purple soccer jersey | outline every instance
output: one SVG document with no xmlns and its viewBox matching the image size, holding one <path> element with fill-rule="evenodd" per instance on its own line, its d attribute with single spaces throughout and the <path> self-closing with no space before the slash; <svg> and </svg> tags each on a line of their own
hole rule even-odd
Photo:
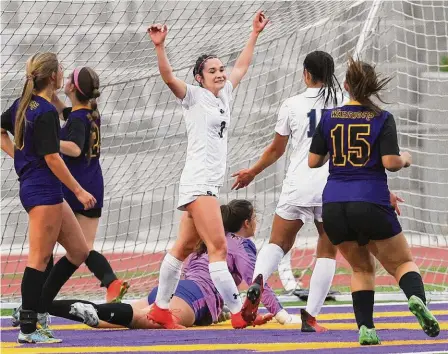
<svg viewBox="0 0 448 354">
<path fill-rule="evenodd" d="M 61 130 L 61 140 L 66 140 L 74 142 L 80 147 L 81 153 L 79 157 L 74 157 L 63 155 L 63 159 L 73 176 L 83 188 L 94 196 L 97 202 L 93 208 L 103 208 L 104 186 L 103 176 L 99 160 L 101 140 L 100 133 L 100 118 L 95 120 L 96 126 L 93 132 L 94 136 L 90 162 L 87 157 L 91 132 L 91 124 L 87 116 L 92 111 L 87 109 L 79 109 L 69 113 L 65 124 Z M 64 199 L 66 200 L 73 210 L 84 210 L 83 206 L 69 189 L 63 186 Z"/>
<path fill-rule="evenodd" d="M 233 277 L 237 286 L 243 281 L 250 285 L 252 281 L 256 258 L 256 249 L 255 245 L 251 240 L 243 238 L 231 233 L 227 233 L 226 236 L 228 249 L 227 262 L 229 270 Z M 209 273 L 209 261 L 207 252 L 198 256 L 195 254 L 190 255 L 185 262 L 183 271 L 184 275 L 184 279 L 192 280 L 200 287 L 212 317 L 216 322 L 221 311 L 224 303 L 213 283 Z M 283 308 L 272 290 L 266 283 L 261 300 L 269 312 L 275 315 Z"/>
<path fill-rule="evenodd" d="M 387 183 L 387 176 L 381 158 L 384 154 L 382 150 L 383 142 L 389 138 L 383 128 L 386 121 L 388 136 L 391 130 L 390 125 L 393 118 L 389 112 L 383 111 L 377 114 L 362 105 L 349 105 L 325 111 L 318 127 L 317 135 L 320 135 L 325 143 L 325 150 L 330 153 L 329 168 L 330 175 L 323 193 L 323 203 L 338 202 L 352 202 L 357 201 L 368 202 L 383 205 L 390 205 L 389 199 L 390 195 Z"/>
</svg>

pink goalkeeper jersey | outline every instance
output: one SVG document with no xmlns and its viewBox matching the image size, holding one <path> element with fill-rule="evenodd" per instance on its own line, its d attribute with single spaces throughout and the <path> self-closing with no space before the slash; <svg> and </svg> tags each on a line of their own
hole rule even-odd
<svg viewBox="0 0 448 354">
<path fill-rule="evenodd" d="M 191 280 L 195 282 L 200 288 L 204 296 L 214 322 L 216 321 L 223 308 L 223 300 L 214 285 L 210 276 L 208 267 L 209 263 L 208 254 L 198 255 L 194 253 L 188 257 L 185 263 L 183 271 L 184 279 Z M 251 240 L 243 238 L 231 233 L 226 233 L 228 250 L 227 261 L 229 270 L 233 277 L 237 286 L 244 280 L 249 286 L 252 282 L 256 258 L 256 249 L 255 245 Z M 282 307 L 272 289 L 266 284 L 261 300 L 269 312 L 275 315 L 282 309 Z"/>
</svg>

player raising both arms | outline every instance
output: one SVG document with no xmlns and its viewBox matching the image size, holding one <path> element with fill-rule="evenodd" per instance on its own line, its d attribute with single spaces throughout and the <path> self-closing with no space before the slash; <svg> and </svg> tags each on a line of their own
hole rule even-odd
<svg viewBox="0 0 448 354">
<path fill-rule="evenodd" d="M 390 196 L 385 169 L 394 172 L 411 165 L 411 155 L 404 151 L 400 155 L 394 118 L 389 112 L 382 110 L 369 99 L 372 95 L 379 99 L 378 94 L 391 79 L 379 79 L 372 65 L 350 58 L 344 86 L 350 95 L 351 101 L 342 107 L 326 111 L 317 127 L 311 144 L 308 163 L 311 168 L 321 167 L 329 156 L 329 177 L 323 193 L 323 223 L 329 238 L 350 264 L 353 270 L 351 284 L 354 312 L 359 331 L 359 343 L 365 345 L 379 344 L 379 339 L 374 328 L 373 317 L 375 274 L 374 256 L 396 280 L 408 299 L 409 309 L 417 318 L 427 336 L 436 337 L 440 332 L 439 324 L 427 308 L 424 286 L 418 267 L 414 262 L 407 242 L 393 208 L 390 204 Z"/>
<path fill-rule="evenodd" d="M 90 250 L 89 256 L 85 262 L 90 271 L 101 281 L 101 285 L 107 288 L 106 302 L 119 302 L 129 287 L 128 283 L 118 280 L 106 258 L 101 254 L 94 250 L 93 246 L 98 227 L 103 205 L 104 193 L 104 187 L 103 176 L 100 164 L 101 136 L 101 121 L 96 100 L 100 95 L 99 89 L 100 85 L 99 78 L 96 72 L 90 67 L 78 67 L 71 73 L 64 87 L 64 91 L 73 106 L 68 108 L 54 95 L 54 102 L 59 111 L 62 111 L 66 123 L 61 130 L 61 151 L 65 162 L 70 171 L 83 188 L 95 196 L 97 202 L 91 210 L 84 210 L 82 205 L 68 188 L 63 187 L 64 198 L 73 210 L 83 232 Z"/>
<path fill-rule="evenodd" d="M 242 170 L 232 175 L 237 177 L 232 189 L 238 189 L 248 186 L 256 176 L 279 159 L 284 154 L 290 135 L 293 149 L 286 177 L 283 183 L 282 192 L 275 212 L 270 240 L 261 250 L 257 258 L 254 275 L 254 284 L 249 288 L 243 312 L 243 316 L 248 322 L 256 313 L 263 289 L 263 285 L 277 268 L 282 259 L 293 247 L 297 234 L 305 222 L 314 222 L 318 231 L 317 258 L 310 283 L 310 290 L 306 310 L 302 310 L 302 331 L 311 332 L 325 330 L 317 324 L 315 318 L 320 311 L 330 288 L 336 267 L 336 249 L 328 239 L 322 224 L 322 192 L 329 172 L 325 168 L 313 170 L 308 167 L 307 158 L 312 136 L 324 109 L 342 105 L 343 98 L 340 86 L 334 74 L 335 66 L 331 55 L 322 51 L 315 51 L 308 54 L 303 63 L 303 79 L 307 88 L 305 92 L 287 99 L 281 106 L 273 140 L 256 163 L 251 168 Z"/>
<path fill-rule="evenodd" d="M 233 91 L 248 70 L 258 36 L 269 21 L 260 10 L 253 19 L 253 28 L 246 46 L 236 61 L 228 80 L 223 62 L 214 55 L 203 55 L 198 58 L 193 70 L 194 79 L 198 82 L 199 86 L 188 85 L 174 76 L 165 51 L 165 40 L 168 30 L 166 25 L 155 24 L 148 28 L 149 35 L 155 46 L 161 77 L 181 103 L 187 132 L 188 141 L 186 161 L 180 180 L 178 209 L 184 211 L 180 222 L 179 235 L 173 247 L 161 264 L 157 297 L 149 315 L 151 319 L 167 328 L 177 328 L 176 324 L 169 309 L 170 298 L 175 291 L 181 274 L 182 263 L 194 250 L 199 239 L 204 241 L 208 249 L 210 277 L 232 313 L 232 325 L 236 328 L 244 328 L 249 324 L 241 316 L 241 302 L 236 285 L 228 269 L 226 261 L 227 250 L 226 241 L 218 200 L 219 190 L 223 183 L 226 166 L 227 150 L 227 133 L 230 120 L 230 111 Z"/>
<path fill-rule="evenodd" d="M 223 306 L 223 299 L 217 291 L 210 276 L 208 267 L 209 259 L 205 244 L 201 241 L 196 251 L 188 257 L 183 271 L 184 275 L 178 286 L 170 303 L 170 308 L 177 318 L 178 323 L 186 327 L 195 326 L 206 326 L 218 322 L 222 319 L 226 319 L 222 312 Z M 156 329 L 162 327 L 153 321 L 146 319 L 146 315 L 155 300 L 158 288 L 154 288 L 148 296 L 131 304 L 108 304 L 96 305 L 87 301 L 71 300 L 54 301 L 51 311 L 52 315 L 71 319 L 83 322 L 94 327 L 111 327 L 102 321 L 130 328 L 141 328 Z M 256 255 L 256 249 L 254 243 L 249 239 L 255 234 L 256 224 L 255 213 L 252 204 L 246 200 L 233 200 L 227 205 L 220 206 L 226 234 L 228 253 L 226 261 L 229 270 L 239 286 L 242 280 L 249 284 L 252 279 Z M 291 324 L 300 323 L 300 317 L 288 314 L 282 307 L 271 288 L 266 288 L 262 300 L 270 314 L 258 317 L 254 324 L 263 325 L 275 315 L 276 320 L 282 324 Z M 113 311 L 114 317 L 110 316 Z"/>
<path fill-rule="evenodd" d="M 46 313 L 46 300 L 51 303 L 61 288 L 88 256 L 89 251 L 81 229 L 70 207 L 63 199 L 62 184 L 72 191 L 86 210 L 92 208 L 96 202 L 95 198 L 81 187 L 71 174 L 59 154 L 60 145 L 59 136 L 60 128 L 58 114 L 55 107 L 50 103 L 54 92 L 62 86 L 63 74 L 56 55 L 52 53 L 37 53 L 28 59 L 26 67 L 26 81 L 21 97 L 7 110 L 1 115 L 1 149 L 14 159 L 14 165 L 20 181 L 20 200 L 29 216 L 29 250 L 27 264 L 23 275 L 21 289 L 23 307 L 20 312 L 20 332 L 18 338 L 18 343 L 52 343 L 59 342 L 47 328 L 46 316 L 38 320 L 43 329 L 37 330 L 38 313 Z M 60 243 L 68 253 L 56 263 L 48 277 L 44 272 L 56 242 Z M 15 146 L 8 136 L 7 131 L 14 135 Z"/>
</svg>

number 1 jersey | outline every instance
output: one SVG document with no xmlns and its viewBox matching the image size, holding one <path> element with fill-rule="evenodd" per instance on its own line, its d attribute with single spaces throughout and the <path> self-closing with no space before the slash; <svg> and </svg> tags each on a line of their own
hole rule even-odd
<svg viewBox="0 0 448 354">
<path fill-rule="evenodd" d="M 330 152 L 329 167 L 329 177 L 323 193 L 323 203 L 336 202 L 363 201 L 383 205 L 390 205 L 390 195 L 387 183 L 387 178 L 381 157 L 385 155 L 399 155 L 395 122 L 393 117 L 388 111 L 382 111 L 377 114 L 370 109 L 352 101 L 342 107 L 329 110 L 324 113 L 314 135 L 310 151 L 322 155 Z"/>
<path fill-rule="evenodd" d="M 290 157 L 290 162 L 285 179 L 283 183 L 281 200 L 290 205 L 306 207 L 318 206 L 322 206 L 322 192 L 328 177 L 328 164 L 318 169 L 310 169 L 308 166 L 308 153 L 314 132 L 324 109 L 324 100 L 320 95 L 320 88 L 308 88 L 303 93 L 286 99 L 279 110 L 278 119 L 275 129 L 276 133 L 283 136 L 291 136 L 292 151 Z M 340 106 L 343 102 L 343 95 L 339 92 L 337 96 Z M 326 108 L 334 108 L 333 103 L 330 99 Z"/>
</svg>

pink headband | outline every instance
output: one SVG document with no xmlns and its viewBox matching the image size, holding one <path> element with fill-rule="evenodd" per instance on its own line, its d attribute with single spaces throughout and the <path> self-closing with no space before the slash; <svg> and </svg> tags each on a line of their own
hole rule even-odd
<svg viewBox="0 0 448 354">
<path fill-rule="evenodd" d="M 74 84 L 78 91 L 82 94 L 87 97 L 87 95 L 81 90 L 79 86 L 78 78 L 80 71 L 84 68 L 82 67 L 78 67 L 74 69 L 73 77 L 74 79 Z"/>
</svg>

